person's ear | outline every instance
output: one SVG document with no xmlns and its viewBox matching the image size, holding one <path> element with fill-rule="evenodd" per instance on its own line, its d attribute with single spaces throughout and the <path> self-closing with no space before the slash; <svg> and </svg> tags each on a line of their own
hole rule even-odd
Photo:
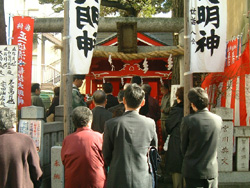
<svg viewBox="0 0 250 188">
<path fill-rule="evenodd" d="M 90 121 L 87 123 L 87 127 L 91 129 L 92 125 L 92 121 Z"/>
<path fill-rule="evenodd" d="M 123 104 L 127 104 L 124 96 L 123 99 Z"/>
<path fill-rule="evenodd" d="M 140 107 L 144 106 L 145 104 L 145 99 L 143 99 L 140 105 Z"/>
</svg>

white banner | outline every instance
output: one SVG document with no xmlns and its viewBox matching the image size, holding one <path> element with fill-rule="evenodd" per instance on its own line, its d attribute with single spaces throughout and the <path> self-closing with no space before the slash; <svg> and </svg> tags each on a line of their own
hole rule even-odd
<svg viewBox="0 0 250 188">
<path fill-rule="evenodd" d="M 70 8 L 69 12 L 70 18 L 69 30 L 70 40 L 70 51 L 69 64 L 70 74 L 88 74 L 96 41 L 97 32 L 100 7 L 100 0 L 70 0 Z"/>
<path fill-rule="evenodd" d="M 18 67 L 18 46 L 16 45 L 0 45 L 0 107 L 7 107 L 13 110 L 14 114 L 16 112 L 17 106 L 17 95 L 18 75 L 17 71 Z"/>
<path fill-rule="evenodd" d="M 190 0 L 189 8 L 189 12 L 190 40 L 191 44 L 190 51 L 190 72 L 223 72 L 225 63 L 226 53 L 226 44 L 227 22 L 227 0 Z"/>
</svg>

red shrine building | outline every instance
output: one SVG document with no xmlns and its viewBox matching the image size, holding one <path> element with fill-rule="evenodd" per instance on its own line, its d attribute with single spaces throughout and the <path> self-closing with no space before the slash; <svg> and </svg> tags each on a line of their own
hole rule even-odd
<svg viewBox="0 0 250 188">
<path fill-rule="evenodd" d="M 94 54 L 92 61 L 89 73 L 86 77 L 86 93 L 92 95 L 97 89 L 101 89 L 104 82 L 108 82 L 112 83 L 114 89 L 113 91 L 113 95 L 117 96 L 119 91 L 125 83 L 129 83 L 132 76 L 136 75 L 141 76 L 143 83 L 147 83 L 152 87 L 151 96 L 159 100 L 160 102 L 160 88 L 161 84 L 166 83 L 170 84 L 171 77 L 172 73 L 168 68 L 168 60 L 173 60 L 168 57 L 160 58 L 156 57 L 150 58 L 144 58 L 143 55 L 139 57 L 121 58 L 110 55 L 107 57 L 97 57 L 96 58 Z M 137 32 L 137 47 L 148 46 L 152 47 L 161 46 L 169 46 L 165 43 L 160 41 L 145 33 L 141 33 Z M 117 34 L 110 37 L 105 39 L 97 44 L 99 46 L 118 46 L 118 41 Z"/>
</svg>

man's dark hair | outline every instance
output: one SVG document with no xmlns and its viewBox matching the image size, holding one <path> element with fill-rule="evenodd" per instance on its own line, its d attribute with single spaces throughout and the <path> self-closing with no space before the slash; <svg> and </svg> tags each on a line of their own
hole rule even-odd
<svg viewBox="0 0 250 188">
<path fill-rule="evenodd" d="M 54 95 L 57 96 L 59 96 L 60 92 L 60 87 L 55 87 L 53 91 L 54 91 Z"/>
<path fill-rule="evenodd" d="M 140 86 L 134 83 L 130 85 L 126 88 L 126 89 L 124 94 L 126 102 L 128 107 L 133 108 L 138 108 L 145 96 L 145 93 Z"/>
<path fill-rule="evenodd" d="M 168 84 L 165 84 L 161 85 L 161 87 L 169 90 L 169 88 Z"/>
<path fill-rule="evenodd" d="M 103 87 L 104 92 L 107 94 L 108 93 L 112 93 L 113 91 L 113 87 L 111 83 L 103 83 L 102 87 Z"/>
<path fill-rule="evenodd" d="M 151 91 L 151 86 L 148 84 L 144 84 L 143 83 L 142 88 L 146 94 L 150 95 Z"/>
<path fill-rule="evenodd" d="M 73 81 L 77 80 L 75 79 L 84 80 L 85 79 L 85 75 L 73 75 Z"/>
<path fill-rule="evenodd" d="M 39 91 L 40 87 L 40 84 L 38 83 L 33 83 L 31 87 L 31 92 L 33 92 L 33 94 L 36 90 L 37 88 Z"/>
<path fill-rule="evenodd" d="M 195 105 L 198 110 L 201 110 L 207 107 L 208 105 L 208 96 L 204 89 L 200 87 L 196 87 L 191 89 L 190 90 L 188 94 L 188 97 L 189 101 Z"/>
<path fill-rule="evenodd" d="M 139 76 L 133 76 L 131 80 L 131 83 L 135 83 L 139 85 L 141 85 L 142 81 L 141 77 Z"/>
<path fill-rule="evenodd" d="M 105 102 L 107 97 L 104 91 L 100 90 L 98 90 L 94 92 L 93 97 L 94 102 L 99 105 L 104 103 Z"/>
<path fill-rule="evenodd" d="M 119 102 L 122 102 L 123 100 L 124 94 L 124 90 L 120 90 L 117 97 Z"/>
<path fill-rule="evenodd" d="M 82 106 L 78 106 L 80 107 L 77 107 L 73 110 L 72 115 L 72 121 L 75 127 L 77 128 L 86 127 L 89 121 L 92 121 L 93 117 L 92 112 L 89 108 Z"/>
<path fill-rule="evenodd" d="M 177 99 L 180 99 L 183 103 L 184 101 L 184 87 L 179 87 L 181 88 L 178 88 L 175 95 L 177 95 L 175 96 L 179 98 Z"/>
</svg>

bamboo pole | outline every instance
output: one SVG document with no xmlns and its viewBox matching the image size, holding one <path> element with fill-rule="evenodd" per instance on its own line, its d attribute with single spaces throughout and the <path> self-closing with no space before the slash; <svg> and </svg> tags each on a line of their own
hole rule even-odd
<svg viewBox="0 0 250 188">
<path fill-rule="evenodd" d="M 190 112 L 190 103 L 188 99 L 188 93 L 190 89 L 193 85 L 193 74 L 190 74 L 190 38 L 189 19 L 189 1 L 191 0 L 185 0 L 184 3 L 184 116 L 188 115 Z"/>
<path fill-rule="evenodd" d="M 63 90 L 64 95 L 63 99 L 64 103 L 64 137 L 66 137 L 70 132 L 70 116 L 72 109 L 72 78 L 69 74 L 69 0 L 65 0 L 64 3 L 64 26 L 63 45 L 63 52 L 64 56 L 63 63 Z"/>
</svg>

